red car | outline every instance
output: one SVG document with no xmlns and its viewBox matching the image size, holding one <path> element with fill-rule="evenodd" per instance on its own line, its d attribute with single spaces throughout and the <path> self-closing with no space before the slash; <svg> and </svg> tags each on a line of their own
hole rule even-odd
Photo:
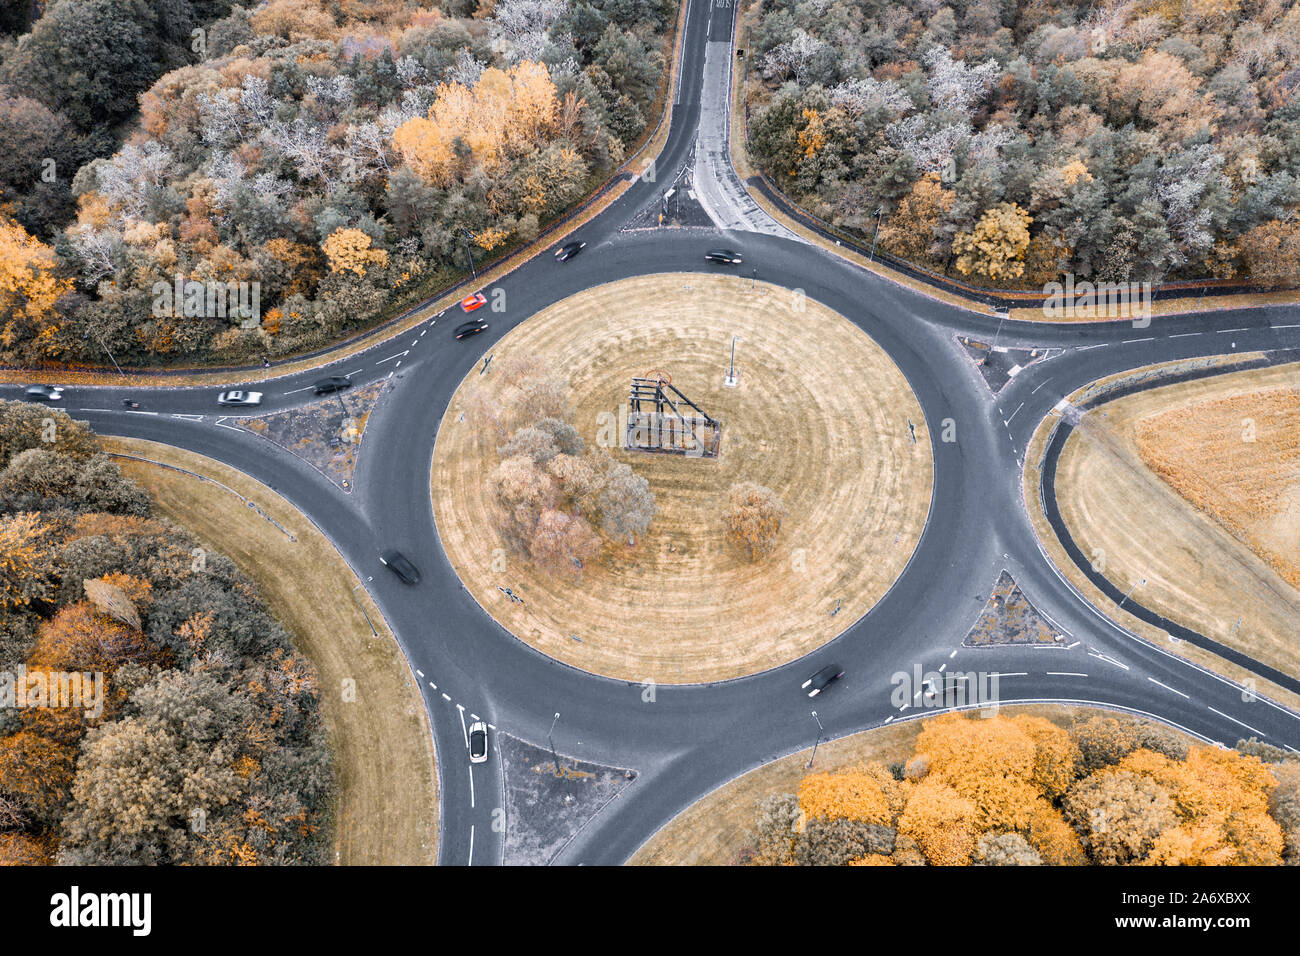
<svg viewBox="0 0 1300 956">
<path fill-rule="evenodd" d="M 487 301 L 485 296 L 481 291 L 468 296 L 461 300 L 460 307 L 466 313 L 472 312 L 480 308 L 485 305 Z"/>
</svg>

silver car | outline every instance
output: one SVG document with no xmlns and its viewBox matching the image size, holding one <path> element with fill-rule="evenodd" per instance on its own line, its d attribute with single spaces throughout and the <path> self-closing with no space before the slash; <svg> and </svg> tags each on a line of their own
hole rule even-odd
<svg viewBox="0 0 1300 956">
<path fill-rule="evenodd" d="M 220 393 L 218 397 L 218 404 L 225 406 L 245 407 L 261 405 L 262 393 L 254 391 L 231 390 Z"/>
</svg>

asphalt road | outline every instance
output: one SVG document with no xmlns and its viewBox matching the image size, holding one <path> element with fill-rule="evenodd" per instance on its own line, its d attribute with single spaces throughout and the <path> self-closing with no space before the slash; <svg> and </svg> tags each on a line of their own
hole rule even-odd
<svg viewBox="0 0 1300 956">
<path fill-rule="evenodd" d="M 1057 325 L 1003 321 L 962 311 L 885 281 L 821 249 L 760 228 L 670 233 L 622 230 L 692 158 L 700 121 L 706 45 L 730 34 L 732 8 L 690 0 L 677 106 L 653 182 L 643 179 L 576 235 L 589 246 L 567 264 L 544 252 L 486 291 L 503 290 L 504 311 L 488 313 L 489 331 L 460 343 L 451 335 L 461 315 L 455 310 L 356 355 L 261 383 L 264 414 L 313 400 L 310 383 L 325 374 L 349 374 L 357 385 L 391 377 L 389 396 L 369 421 L 350 495 L 261 437 L 232 429 L 215 403 L 216 388 L 69 387 L 63 405 L 102 433 L 144 438 L 189 449 L 237 467 L 288 498 L 325 532 L 371 590 L 421 681 L 434 730 L 441 787 L 441 863 L 499 864 L 504 840 L 492 825 L 503 794 L 499 760 L 470 767 L 463 727 L 477 716 L 521 738 L 544 744 L 550 727 L 559 753 L 638 770 L 638 778 L 567 845 L 557 863 L 619 864 L 674 815 L 723 782 L 770 759 L 836 737 L 929 712 L 922 698 L 897 706 L 891 675 L 916 668 L 997 674 L 1000 701 L 1092 702 L 1151 716 L 1226 746 L 1252 735 L 1279 746 L 1300 747 L 1300 716 L 1122 630 L 1083 601 L 1040 550 L 1020 493 L 1023 454 L 1034 429 L 1064 396 L 1101 377 L 1148 364 L 1198 356 L 1300 347 L 1300 310 L 1286 308 L 1228 311 L 1153 320 L 1147 329 L 1124 323 Z M 440 548 L 430 504 L 429 479 L 434 435 L 456 385 L 512 327 L 558 300 L 600 283 L 650 273 L 727 271 L 703 263 L 703 251 L 722 244 L 745 256 L 741 274 L 802 292 L 848 317 L 883 346 L 907 377 L 924 411 L 935 455 L 932 514 L 910 564 L 883 601 L 836 640 L 796 662 L 751 677 L 714 684 L 654 688 L 593 676 L 540 655 L 493 623 L 464 589 Z M 1029 598 L 1069 636 L 1068 648 L 960 648 L 1003 568 L 1013 574 Z M 955 340 L 956 333 L 1005 346 L 1050 349 L 1049 357 L 1026 367 L 995 397 Z M 378 552 L 397 546 L 423 570 L 422 584 L 406 588 L 378 563 Z M 843 679 L 811 703 L 798 689 L 804 678 L 830 661 L 847 670 Z M 138 412 L 122 409 L 127 395 L 141 402 Z M 18 398 L 18 387 L 5 386 L 0 397 Z M 948 418 L 956 440 L 941 440 Z"/>
</svg>

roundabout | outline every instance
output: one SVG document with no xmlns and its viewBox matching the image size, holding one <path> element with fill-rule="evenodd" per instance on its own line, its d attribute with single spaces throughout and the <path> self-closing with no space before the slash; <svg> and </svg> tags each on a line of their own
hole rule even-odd
<svg viewBox="0 0 1300 956">
<path fill-rule="evenodd" d="M 1057 324 L 1014 321 L 961 308 L 893 283 L 837 255 L 753 224 L 755 210 L 715 229 L 626 229 L 660 199 L 661 183 L 633 176 L 628 189 L 580 228 L 587 251 L 563 265 L 542 249 L 502 277 L 475 284 L 506 306 L 481 337 L 454 339 L 455 314 L 429 310 L 382 343 L 315 356 L 312 367 L 230 370 L 226 387 L 258 381 L 266 415 L 308 405 L 314 380 L 337 373 L 360 387 L 386 382 L 387 396 L 368 421 L 350 494 L 286 450 L 232 426 L 215 404 L 211 376 L 149 391 L 140 409 L 122 410 L 127 391 L 115 379 L 67 389 L 67 410 L 101 433 L 163 442 L 220 461 L 279 493 L 321 532 L 358 576 L 392 632 L 422 693 L 437 752 L 440 863 L 491 864 L 503 861 L 503 761 L 468 762 L 465 724 L 483 719 L 496 732 L 592 763 L 635 771 L 635 779 L 573 836 L 552 863 L 621 864 L 676 814 L 733 778 L 819 743 L 934 712 L 893 703 L 891 675 L 923 667 L 1000 674 L 1003 703 L 1104 706 L 1147 716 L 1227 746 L 1247 735 L 1287 748 L 1298 745 L 1296 713 L 1132 634 L 1101 613 L 1053 565 L 1028 514 L 1022 480 L 1037 427 L 1087 384 L 1147 364 L 1249 351 L 1281 353 L 1299 343 L 1294 309 L 1253 309 L 1156 316 L 1141 333 L 1125 323 Z M 460 422 L 464 386 L 493 388 L 516 348 L 566 367 L 575 426 L 586 444 L 597 443 L 596 415 L 626 404 L 632 378 L 658 371 L 724 426 L 716 461 L 605 450 L 647 479 L 656 498 L 656 519 L 634 548 L 585 562 L 580 583 L 551 588 L 506 553 L 504 570 L 492 570 L 497 542 L 479 485 L 501 442 L 472 435 Z M 664 182 L 695 161 L 700 125 L 726 113 L 727 84 L 704 84 L 706 45 L 729 45 L 733 8 L 690 3 L 680 55 L 680 88 L 657 164 Z M 790 511 L 768 563 L 749 567 L 718 536 L 714 517 L 733 481 L 746 479 L 772 487 Z M 961 645 L 1003 569 L 1069 639 L 1067 648 Z M 957 337 L 1046 354 L 992 392 L 958 344 Z M 420 586 L 402 585 L 377 561 L 387 548 L 400 548 L 424 573 Z M 723 242 L 745 255 L 744 279 L 724 267 L 702 278 L 704 251 Z M 832 662 L 845 677 L 813 703 L 800 692 L 800 681 Z M 737 341 L 738 388 L 725 388 L 732 335 Z M 452 516 L 438 496 L 460 494 L 467 509 Z M 481 455 L 456 466 L 452 439 Z M 674 588 L 700 588 L 678 606 Z M 794 572 L 794 550 L 802 548 L 805 572 Z M 722 151 L 714 172 L 733 177 Z M 569 617 L 581 601 L 582 629 Z"/>
<path fill-rule="evenodd" d="M 439 538 L 454 568 L 475 599 L 506 629 L 537 650 L 581 669 L 626 680 L 683 683 L 731 679 L 787 663 L 832 640 L 873 607 L 901 574 L 920 537 L 930 505 L 932 464 L 924 416 L 902 373 L 870 337 L 831 309 L 781 288 L 718 275 L 670 273 L 611 282 L 559 301 L 516 327 L 495 346 L 487 373 L 469 372 L 447 408 L 435 444 L 431 488 Z M 476 420 L 476 403 L 506 410 L 520 390 L 508 380 L 521 357 L 529 357 L 568 382 L 576 430 L 590 452 L 605 453 L 647 480 L 656 505 L 653 522 L 635 544 L 607 535 L 602 550 L 576 574 L 547 572 L 499 533 L 500 515 L 489 486 L 504 430 Z M 625 449 L 628 382 L 653 368 L 723 424 L 717 458 L 651 453 Z M 728 489 L 746 480 L 773 490 L 787 511 L 772 554 L 755 561 L 727 538 Z M 726 387 L 732 337 L 737 337 L 737 387 Z"/>
</svg>

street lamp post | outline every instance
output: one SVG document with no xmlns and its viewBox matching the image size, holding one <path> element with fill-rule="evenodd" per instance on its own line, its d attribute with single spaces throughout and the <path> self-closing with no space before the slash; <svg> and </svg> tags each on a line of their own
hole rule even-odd
<svg viewBox="0 0 1300 956">
<path fill-rule="evenodd" d="M 474 260 L 470 243 L 471 234 L 467 227 L 462 227 L 462 233 L 465 241 L 468 259 L 471 269 L 472 276 L 476 281 L 477 275 Z"/>
<path fill-rule="evenodd" d="M 1117 606 L 1118 607 L 1122 607 L 1134 590 L 1139 586 L 1145 586 L 1145 577 L 1131 586 L 1125 594 Z"/>
<path fill-rule="evenodd" d="M 558 776 L 560 772 L 558 764 L 558 757 L 555 750 L 552 737 L 553 730 L 561 714 L 557 712 L 554 715 L 552 724 L 547 735 L 548 742 L 552 755 L 556 775 Z"/>
<path fill-rule="evenodd" d="M 734 369 L 734 363 L 735 345 L 738 338 L 733 335 L 731 346 L 731 357 L 729 371 L 724 381 L 725 387 L 734 387 L 738 384 Z"/>
<path fill-rule="evenodd" d="M 818 734 L 814 745 L 814 749 L 806 768 L 810 770 L 812 769 L 820 739 L 820 737 L 825 730 L 816 711 L 812 710 L 811 715 L 817 723 L 818 729 Z"/>
<path fill-rule="evenodd" d="M 83 340 L 87 339 L 93 334 L 96 340 L 110 360 L 119 374 L 125 377 L 125 374 L 113 355 L 97 332 L 87 323 L 86 331 L 83 335 Z"/>
<path fill-rule="evenodd" d="M 877 212 L 877 226 L 873 235 L 873 242 L 869 259 L 869 261 L 874 261 L 874 253 L 883 214 L 883 205 L 879 205 Z"/>
</svg>

